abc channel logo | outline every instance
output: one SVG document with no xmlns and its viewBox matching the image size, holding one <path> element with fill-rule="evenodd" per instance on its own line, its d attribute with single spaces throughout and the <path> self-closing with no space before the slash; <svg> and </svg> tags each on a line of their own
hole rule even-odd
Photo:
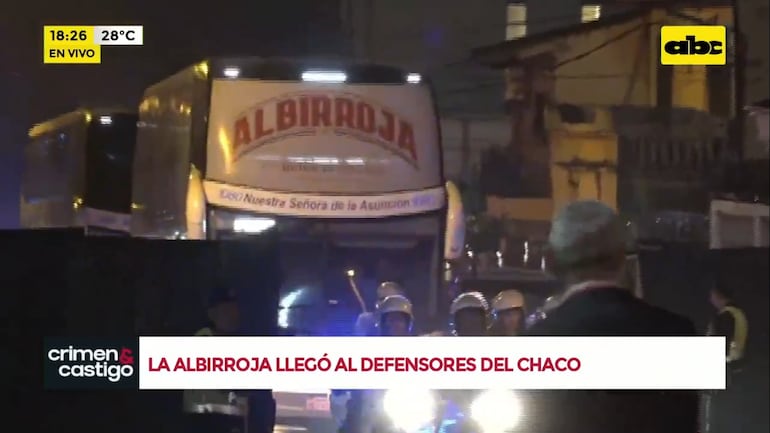
<svg viewBox="0 0 770 433">
<path fill-rule="evenodd" d="M 138 378 L 136 362 L 138 360 L 137 341 L 133 340 L 121 341 L 104 341 L 64 339 L 46 339 L 45 346 L 45 384 L 48 389 L 90 389 L 113 388 L 131 388 L 136 389 L 138 385 Z"/>
<path fill-rule="evenodd" d="M 662 26 L 661 31 L 661 65 L 725 65 L 727 45 L 726 30 L 725 26 Z"/>
</svg>

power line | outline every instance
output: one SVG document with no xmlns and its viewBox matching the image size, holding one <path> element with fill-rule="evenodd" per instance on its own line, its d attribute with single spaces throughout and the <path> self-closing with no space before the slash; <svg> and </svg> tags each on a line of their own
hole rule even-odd
<svg viewBox="0 0 770 433">
<path fill-rule="evenodd" d="M 566 64 L 579 60 L 588 56 L 618 41 L 619 41 L 645 27 L 651 27 L 657 25 L 662 25 L 666 23 L 656 22 L 647 23 L 645 22 L 634 27 L 611 38 L 589 50 L 559 63 L 555 66 L 555 70 Z M 712 20 L 705 20 L 700 18 L 676 11 L 670 11 L 669 13 L 674 16 L 684 19 L 690 20 L 697 24 L 706 25 L 713 25 Z"/>
<path fill-rule="evenodd" d="M 445 91 L 440 91 L 441 94 L 449 94 L 462 93 L 489 88 L 500 86 L 505 86 L 505 80 L 501 80 L 476 83 L 469 86 L 458 87 L 453 89 L 449 89 Z M 564 75 L 558 74 L 553 77 L 559 79 L 582 80 L 602 79 L 627 78 L 633 74 L 627 73 L 616 73 L 614 74 L 592 74 Z M 688 80 L 695 82 L 701 80 Z"/>
<path fill-rule="evenodd" d="M 627 30 L 607 40 L 591 49 L 572 57 L 562 61 L 555 65 L 554 69 L 558 69 L 560 67 L 578 60 L 580 60 L 600 50 L 621 40 L 645 27 L 650 27 L 659 23 L 642 23 Z"/>
</svg>

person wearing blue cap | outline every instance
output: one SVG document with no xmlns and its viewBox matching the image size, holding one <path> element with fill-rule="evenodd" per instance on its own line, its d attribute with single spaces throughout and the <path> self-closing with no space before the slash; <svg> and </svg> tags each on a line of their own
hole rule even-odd
<svg viewBox="0 0 770 433">
<path fill-rule="evenodd" d="M 224 390 L 186 390 L 183 397 L 184 401 L 184 408 L 189 423 L 187 431 L 191 432 L 212 433 L 218 432 L 239 433 L 247 432 L 248 399 L 244 396 L 239 396 L 235 392 Z M 233 335 L 239 330 L 239 313 L 237 300 L 233 293 L 223 290 L 214 290 L 209 298 L 207 311 L 210 325 L 197 331 L 195 336 L 222 336 Z"/>
</svg>

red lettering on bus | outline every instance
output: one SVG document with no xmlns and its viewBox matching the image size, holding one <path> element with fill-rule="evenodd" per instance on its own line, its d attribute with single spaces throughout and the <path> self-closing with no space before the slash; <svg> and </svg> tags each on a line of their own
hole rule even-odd
<svg viewBox="0 0 770 433">
<path fill-rule="evenodd" d="M 398 116 L 390 110 L 351 94 L 332 96 L 326 94 L 306 93 L 297 93 L 261 103 L 239 116 L 233 123 L 233 154 L 235 160 L 264 144 L 268 140 L 273 142 L 283 136 L 287 137 L 300 132 L 304 134 L 315 134 L 332 133 L 338 135 L 346 135 L 387 148 L 411 164 L 417 166 L 417 145 L 414 134 L 414 128 L 411 122 Z"/>
</svg>

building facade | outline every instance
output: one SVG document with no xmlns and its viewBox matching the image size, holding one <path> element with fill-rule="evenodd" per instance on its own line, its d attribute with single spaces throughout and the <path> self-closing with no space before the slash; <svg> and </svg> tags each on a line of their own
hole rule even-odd
<svg viewBox="0 0 770 433">
<path fill-rule="evenodd" d="M 522 176 L 519 183 L 544 185 L 543 178 L 548 177 L 548 191 L 537 191 L 537 198 L 491 190 L 491 210 L 512 219 L 549 221 L 555 209 L 574 199 L 598 199 L 616 208 L 628 217 L 631 229 L 643 237 L 707 240 L 709 195 L 721 167 L 736 154 L 729 121 L 742 109 L 736 105 L 735 64 L 729 60 L 726 66 L 660 66 L 660 27 L 664 25 L 690 25 L 713 24 L 733 27 L 733 7 L 719 6 L 675 9 L 647 7 L 602 18 L 596 21 L 546 31 L 474 50 L 474 57 L 481 63 L 507 72 L 506 96 L 513 134 L 508 151 L 514 163 L 540 172 L 540 176 Z M 540 209 L 540 215 L 532 215 L 534 209 Z M 539 206 L 524 203 L 536 200 Z"/>
<path fill-rule="evenodd" d="M 508 20 L 507 39 L 516 39 L 574 25 L 580 22 L 586 23 L 610 17 L 637 9 L 656 5 L 661 6 L 688 7 L 692 9 L 709 9 L 716 3 L 712 0 L 696 0 L 669 2 L 650 0 L 515 0 L 508 4 Z M 770 0 L 735 0 L 723 3 L 734 10 L 735 19 L 727 27 L 732 34 L 736 29 L 741 36 L 741 58 L 736 60 L 736 71 L 739 75 L 737 86 L 743 90 L 736 99 L 742 105 L 749 105 L 768 98 L 768 79 L 770 75 L 770 63 L 768 59 L 770 34 L 767 18 L 770 11 Z M 767 139 L 763 137 L 753 118 L 738 116 L 744 125 L 743 147 L 742 152 L 746 159 L 766 159 L 768 155 Z"/>
</svg>

